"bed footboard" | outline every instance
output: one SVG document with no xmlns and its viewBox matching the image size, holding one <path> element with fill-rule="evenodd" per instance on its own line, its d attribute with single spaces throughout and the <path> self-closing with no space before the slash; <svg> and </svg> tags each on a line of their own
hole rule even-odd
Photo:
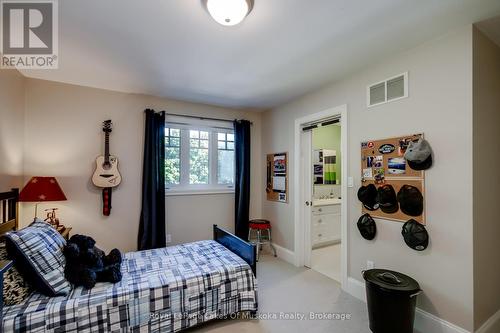
<svg viewBox="0 0 500 333">
<path fill-rule="evenodd" d="M 248 242 L 221 228 L 214 224 L 213 227 L 213 239 L 240 257 L 249 264 L 255 276 L 256 276 L 256 246 Z"/>
<path fill-rule="evenodd" d="M 5 272 L 11 268 L 13 264 L 13 261 L 7 260 L 0 260 L 0 331 L 2 331 L 3 323 L 2 317 L 3 313 L 3 287 L 2 289 L 4 277 Z"/>
</svg>

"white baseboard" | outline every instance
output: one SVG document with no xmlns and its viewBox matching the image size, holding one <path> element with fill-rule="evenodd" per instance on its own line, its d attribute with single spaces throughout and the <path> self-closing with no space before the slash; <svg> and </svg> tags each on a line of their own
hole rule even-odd
<svg viewBox="0 0 500 333">
<path fill-rule="evenodd" d="M 500 310 L 498 310 L 495 314 L 488 319 L 479 329 L 474 332 L 478 333 L 495 333 L 500 332 Z"/>
<path fill-rule="evenodd" d="M 366 297 L 365 286 L 364 282 L 362 282 L 358 280 L 351 277 L 348 277 L 348 281 L 347 286 L 344 290 L 345 291 L 353 296 L 366 303 Z"/>
<path fill-rule="evenodd" d="M 289 250 L 274 243 L 273 244 L 274 248 L 275 246 L 277 257 L 293 265 L 295 265 L 295 254 L 294 252 Z"/>
<path fill-rule="evenodd" d="M 446 321 L 440 318 L 418 308 L 417 307 L 415 318 L 415 329 L 422 333 L 470 333 L 470 332 L 460 327 Z M 357 280 L 349 276 L 347 286 L 344 290 L 348 293 L 366 303 L 366 295 L 364 282 Z M 487 333 L 500 332 L 497 329 L 492 331 L 485 331 L 480 333 Z M 499 317 L 496 321 L 499 322 L 500 314 L 497 313 Z"/>
<path fill-rule="evenodd" d="M 417 308 L 415 318 L 415 328 L 420 332 L 425 333 L 429 332 L 430 333 L 470 333 L 469 331 L 451 323 L 427 312 Z"/>
</svg>

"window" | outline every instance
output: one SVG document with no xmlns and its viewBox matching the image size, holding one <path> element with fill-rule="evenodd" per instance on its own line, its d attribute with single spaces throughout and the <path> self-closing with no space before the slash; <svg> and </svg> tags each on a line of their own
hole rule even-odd
<svg viewBox="0 0 500 333">
<path fill-rule="evenodd" d="M 234 165 L 234 134 L 230 133 L 218 133 L 218 142 L 217 140 L 218 148 L 218 155 L 217 176 L 218 184 L 234 184 L 234 172 L 235 174 Z"/>
<path fill-rule="evenodd" d="M 180 184 L 180 129 L 170 128 L 165 128 L 165 143 L 166 147 L 165 160 L 166 158 L 165 165 L 166 184 L 171 185 Z"/>
<path fill-rule="evenodd" d="M 209 131 L 189 130 L 190 144 L 189 155 L 190 159 L 189 166 L 189 184 L 209 184 Z"/>
<path fill-rule="evenodd" d="M 228 191 L 234 188 L 235 159 L 234 154 L 234 134 L 233 129 L 183 124 L 167 123 L 165 130 L 166 148 L 166 157 L 165 170 L 167 192 L 176 193 L 199 191 Z"/>
</svg>

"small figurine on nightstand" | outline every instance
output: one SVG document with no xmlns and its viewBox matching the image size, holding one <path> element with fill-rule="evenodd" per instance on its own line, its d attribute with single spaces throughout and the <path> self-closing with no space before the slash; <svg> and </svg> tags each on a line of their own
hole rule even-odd
<svg viewBox="0 0 500 333">
<path fill-rule="evenodd" d="M 51 224 L 56 230 L 62 234 L 63 232 L 66 228 L 63 224 L 60 224 L 60 222 L 56 215 L 56 210 L 58 210 L 58 208 L 51 208 L 49 209 L 45 209 L 46 213 L 47 211 L 47 216 L 45 220 L 47 222 Z"/>
</svg>

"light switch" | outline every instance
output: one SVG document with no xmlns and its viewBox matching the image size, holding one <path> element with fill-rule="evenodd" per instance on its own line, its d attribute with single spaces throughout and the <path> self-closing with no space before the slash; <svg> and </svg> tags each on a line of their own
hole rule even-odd
<svg viewBox="0 0 500 333">
<path fill-rule="evenodd" d="M 353 177 L 349 176 L 351 177 L 348 177 L 348 187 L 350 188 L 354 187 L 354 182 Z"/>
</svg>

